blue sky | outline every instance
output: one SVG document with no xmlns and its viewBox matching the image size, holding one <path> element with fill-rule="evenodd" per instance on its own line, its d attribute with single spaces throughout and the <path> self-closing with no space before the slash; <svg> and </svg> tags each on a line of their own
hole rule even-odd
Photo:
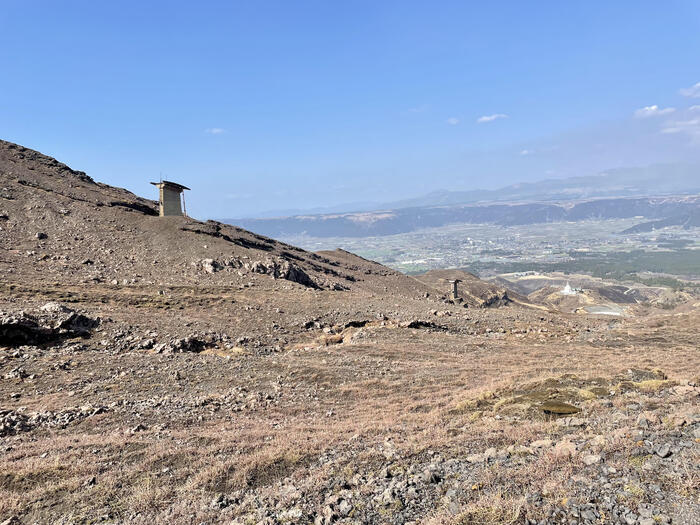
<svg viewBox="0 0 700 525">
<path fill-rule="evenodd" d="M 155 191 L 147 182 L 162 176 L 193 188 L 187 195 L 189 212 L 200 218 L 251 216 L 267 210 L 301 209 L 369 201 L 385 202 L 443 189 L 493 188 L 510 183 L 593 173 L 613 167 L 700 161 L 700 1 L 532 1 L 472 2 L 350 1 L 161 2 L 41 1 L 4 1 L 0 13 L 0 137 L 50 154 L 99 180 L 155 198 Z"/>
</svg>

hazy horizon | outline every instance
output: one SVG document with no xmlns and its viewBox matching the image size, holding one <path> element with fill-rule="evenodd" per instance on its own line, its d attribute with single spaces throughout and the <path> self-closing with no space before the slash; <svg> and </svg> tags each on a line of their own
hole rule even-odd
<svg viewBox="0 0 700 525">
<path fill-rule="evenodd" d="M 411 201 L 428 200 L 432 196 L 441 196 L 447 194 L 458 194 L 470 192 L 492 192 L 500 190 L 543 184 L 560 181 L 575 181 L 580 178 L 597 177 L 603 177 L 621 170 L 626 171 L 642 170 L 656 168 L 660 172 L 674 168 L 685 168 L 697 170 L 700 177 L 700 164 L 688 163 L 663 163 L 644 166 L 634 166 L 614 168 L 586 175 L 543 178 L 544 179 L 516 182 L 506 185 L 501 185 L 491 188 L 482 187 L 460 188 L 434 188 L 427 192 L 409 196 L 408 198 L 388 201 L 379 199 L 371 201 L 341 202 L 326 206 L 320 206 L 301 209 L 295 208 L 284 208 L 263 210 L 247 216 L 228 216 L 215 218 L 228 220 L 284 217 L 292 215 L 345 213 L 387 210 L 416 205 Z M 694 194 L 700 186 L 699 182 L 692 189 L 688 188 L 681 191 L 668 191 L 664 190 L 650 191 L 640 191 L 628 196 L 636 196 L 674 194 Z M 492 202 L 500 199 L 487 198 L 483 199 L 461 201 L 465 204 L 476 202 Z M 626 193 L 622 192 L 618 194 L 594 197 L 593 198 L 625 197 Z M 575 200 L 587 197 L 572 196 L 571 200 Z"/>
</svg>

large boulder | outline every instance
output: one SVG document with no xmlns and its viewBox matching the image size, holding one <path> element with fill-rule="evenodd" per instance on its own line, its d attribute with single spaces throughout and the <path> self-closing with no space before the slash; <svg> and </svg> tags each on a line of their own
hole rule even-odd
<svg viewBox="0 0 700 525">
<path fill-rule="evenodd" d="M 32 314 L 22 311 L 11 313 L 0 312 L 0 345 L 5 346 L 38 345 L 74 337 L 89 335 L 93 329 L 99 325 L 100 321 L 86 316 L 58 303 L 47 303 L 39 309 L 38 314 Z"/>
</svg>

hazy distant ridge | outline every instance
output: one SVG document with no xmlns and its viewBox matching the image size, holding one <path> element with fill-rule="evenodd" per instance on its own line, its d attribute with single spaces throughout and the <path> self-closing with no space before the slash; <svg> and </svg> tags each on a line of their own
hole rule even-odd
<svg viewBox="0 0 700 525">
<path fill-rule="evenodd" d="M 688 164 L 667 164 L 635 168 L 624 168 L 609 170 L 600 174 L 562 179 L 543 180 L 531 183 L 521 183 L 493 190 L 452 191 L 442 190 L 431 193 L 422 197 L 394 202 L 387 206 L 393 209 L 407 207 L 464 204 L 480 202 L 536 200 L 540 201 L 586 199 L 590 198 L 646 196 L 677 194 L 700 194 L 700 166 Z"/>
<path fill-rule="evenodd" d="M 682 196 L 678 197 L 656 197 L 601 199 L 568 204 L 538 203 L 442 206 L 406 208 L 381 212 L 302 216 L 271 219 L 254 219 L 237 221 L 237 225 L 265 235 L 280 237 L 305 234 L 316 237 L 357 237 L 400 234 L 424 228 L 461 223 L 489 223 L 507 226 L 566 221 L 579 221 L 589 219 L 612 219 L 642 217 L 646 220 L 658 220 L 674 217 L 688 216 L 700 209 L 700 196 Z"/>
<path fill-rule="evenodd" d="M 508 226 L 563 221 L 643 217 L 647 224 L 642 228 L 656 228 L 668 225 L 695 226 L 700 196 L 700 167 L 691 165 L 667 165 L 613 170 L 598 175 L 514 185 L 498 190 L 478 190 L 466 192 L 435 192 L 420 198 L 390 203 L 381 209 L 349 213 L 331 213 L 260 219 L 222 219 L 268 236 L 288 236 L 304 234 L 319 237 L 358 237 L 404 233 L 423 228 L 462 223 L 490 223 Z"/>
</svg>

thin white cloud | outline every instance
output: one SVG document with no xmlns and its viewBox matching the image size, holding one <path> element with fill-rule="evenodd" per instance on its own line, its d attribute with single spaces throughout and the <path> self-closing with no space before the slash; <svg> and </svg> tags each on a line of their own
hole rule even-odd
<svg viewBox="0 0 700 525">
<path fill-rule="evenodd" d="M 690 137 L 694 141 L 700 141 L 700 118 L 693 118 L 695 119 L 673 121 L 667 122 L 661 130 L 661 133 L 668 134 L 684 134 Z"/>
<path fill-rule="evenodd" d="M 508 118 L 508 115 L 500 113 L 499 114 L 495 114 L 482 116 L 477 119 L 476 122 L 479 123 L 486 123 L 494 121 L 499 119 L 503 119 Z"/>
<path fill-rule="evenodd" d="M 661 108 L 657 105 L 651 105 L 643 108 L 637 109 L 634 113 L 635 118 L 645 118 L 664 115 L 672 113 L 675 111 L 675 108 L 669 107 L 665 108 Z"/>
<path fill-rule="evenodd" d="M 226 132 L 226 130 L 222 128 L 212 127 L 214 128 L 208 128 L 204 130 L 205 133 L 213 135 L 218 135 L 222 134 Z"/>
<path fill-rule="evenodd" d="M 680 91 L 681 95 L 692 98 L 700 98 L 700 82 L 699 82 L 694 85 L 688 88 L 681 89 Z"/>
<path fill-rule="evenodd" d="M 450 125 L 456 125 L 460 122 L 458 118 L 454 117 L 449 117 L 446 122 Z"/>
<path fill-rule="evenodd" d="M 689 111 L 694 112 L 700 111 L 700 105 L 693 105 L 688 108 Z"/>
<path fill-rule="evenodd" d="M 535 152 L 532 150 L 524 149 L 520 151 L 520 155 L 523 156 L 525 156 L 533 154 Z"/>
<path fill-rule="evenodd" d="M 695 128 L 700 129 L 700 119 L 692 119 L 690 120 L 669 122 L 662 130 L 663 133 L 677 133 L 686 130 Z"/>
</svg>

